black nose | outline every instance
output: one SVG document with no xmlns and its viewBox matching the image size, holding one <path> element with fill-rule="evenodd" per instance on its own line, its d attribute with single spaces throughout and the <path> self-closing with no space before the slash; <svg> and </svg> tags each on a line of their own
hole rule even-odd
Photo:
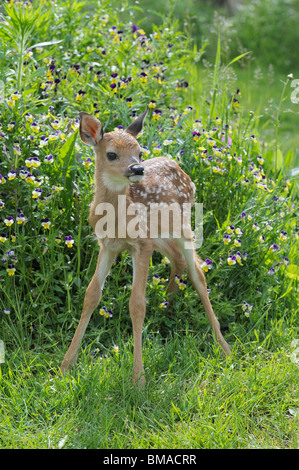
<svg viewBox="0 0 299 470">
<path fill-rule="evenodd" d="M 135 175 L 143 175 L 144 173 L 144 167 L 140 166 L 141 165 L 134 164 L 129 167 L 129 170 Z"/>
</svg>

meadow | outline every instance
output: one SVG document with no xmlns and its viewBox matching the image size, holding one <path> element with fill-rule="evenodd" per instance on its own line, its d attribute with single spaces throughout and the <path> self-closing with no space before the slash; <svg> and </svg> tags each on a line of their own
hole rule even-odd
<svg viewBox="0 0 299 470">
<path fill-rule="evenodd" d="M 229 28 L 212 29 L 207 43 L 203 37 L 212 21 L 210 8 L 205 10 L 207 23 L 198 42 L 188 24 L 198 25 L 190 13 L 185 25 L 174 1 L 159 14 L 146 11 L 147 4 L 114 1 L 86 2 L 63 0 L 1 3 L 0 26 L 0 341 L 0 449 L 293 449 L 298 447 L 299 396 L 298 283 L 298 171 L 299 164 L 298 105 L 290 100 L 293 79 L 299 78 L 292 50 L 286 63 L 287 38 L 276 51 L 278 60 L 272 65 L 271 49 L 254 44 L 256 59 L 243 47 L 237 50 L 228 42 Z M 147 293 L 147 312 L 143 335 L 146 384 L 143 390 L 132 385 L 133 344 L 131 322 L 128 307 L 132 277 L 132 262 L 126 252 L 116 260 L 104 289 L 103 298 L 88 327 L 76 367 L 64 377 L 58 369 L 79 321 L 85 290 L 94 272 L 98 253 L 95 239 L 87 220 L 93 194 L 94 154 L 81 142 L 78 132 L 80 110 L 93 114 L 103 123 L 104 131 L 124 128 L 149 105 L 150 112 L 139 140 L 145 159 L 165 155 L 177 161 L 196 184 L 197 202 L 204 203 L 203 242 L 200 250 L 212 304 L 233 354 L 226 359 L 215 342 L 203 309 L 186 275 L 182 278 L 171 310 L 164 309 L 170 262 L 156 253 L 151 261 Z M 234 35 L 246 38 L 246 28 L 235 22 Z"/>
</svg>

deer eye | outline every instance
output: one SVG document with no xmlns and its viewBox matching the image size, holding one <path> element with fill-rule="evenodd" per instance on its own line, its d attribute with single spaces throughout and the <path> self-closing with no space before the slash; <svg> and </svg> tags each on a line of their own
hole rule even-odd
<svg viewBox="0 0 299 470">
<path fill-rule="evenodd" d="M 117 154 L 113 152 L 108 152 L 107 155 L 108 160 L 111 161 L 115 160 L 117 158 Z"/>
</svg>

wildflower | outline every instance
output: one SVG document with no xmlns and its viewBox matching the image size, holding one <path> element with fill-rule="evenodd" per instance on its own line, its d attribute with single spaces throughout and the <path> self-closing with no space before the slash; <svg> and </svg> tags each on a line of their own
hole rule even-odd
<svg viewBox="0 0 299 470">
<path fill-rule="evenodd" d="M 7 104 L 11 107 L 14 107 L 15 106 L 15 102 L 12 98 L 8 98 L 7 100 Z"/>
<path fill-rule="evenodd" d="M 259 223 L 254 223 L 252 228 L 253 228 L 254 231 L 256 231 L 260 230 L 260 228 L 258 224 Z"/>
<path fill-rule="evenodd" d="M 176 284 L 179 284 L 180 280 L 180 276 L 177 274 L 175 274 L 175 280 Z"/>
<path fill-rule="evenodd" d="M 257 160 L 260 165 L 263 165 L 264 164 L 264 160 L 261 156 L 257 156 Z"/>
<path fill-rule="evenodd" d="M 11 172 L 10 170 L 8 174 L 7 177 L 8 175 L 8 180 L 14 180 L 16 176 L 16 174 L 17 174 L 15 170 L 11 170 Z"/>
<path fill-rule="evenodd" d="M 225 245 L 228 245 L 230 243 L 231 239 L 231 237 L 229 235 L 225 234 L 224 237 L 223 241 Z"/>
<path fill-rule="evenodd" d="M 156 107 L 156 101 L 155 100 L 151 100 L 149 103 L 148 107 L 151 109 L 157 108 Z"/>
<path fill-rule="evenodd" d="M 7 239 L 7 234 L 3 233 L 1 233 L 0 236 L 0 242 L 5 243 Z"/>
<path fill-rule="evenodd" d="M 41 188 L 34 188 L 36 189 L 32 190 L 32 198 L 35 199 L 39 198 L 41 196 L 42 190 Z"/>
<path fill-rule="evenodd" d="M 116 345 L 114 345 L 113 348 L 114 353 L 117 355 L 119 354 L 119 347 Z"/>
<path fill-rule="evenodd" d="M 82 163 L 86 169 L 87 168 L 90 167 L 92 165 L 92 161 L 90 157 L 88 158 L 86 159 L 88 160 L 83 160 Z"/>
<path fill-rule="evenodd" d="M 7 315 L 11 314 L 10 313 L 10 310 L 6 308 L 4 308 L 3 313 Z"/>
<path fill-rule="evenodd" d="M 117 85 L 115 83 L 111 83 L 113 84 L 110 84 L 110 86 L 112 93 L 115 93 L 113 94 L 117 93 Z"/>
<path fill-rule="evenodd" d="M 4 203 L 0 198 L 0 209 L 1 211 L 4 207 Z"/>
<path fill-rule="evenodd" d="M 280 241 L 284 241 L 287 240 L 287 232 L 285 231 L 281 231 L 280 234 L 279 239 Z"/>
<path fill-rule="evenodd" d="M 56 130 L 57 130 L 59 129 L 61 125 L 61 121 L 59 120 L 54 120 L 52 124 L 51 122 L 51 126 Z"/>
<path fill-rule="evenodd" d="M 14 127 L 16 123 L 15 121 L 12 121 L 8 124 L 7 129 L 8 130 L 12 130 Z"/>
<path fill-rule="evenodd" d="M 159 120 L 161 116 L 162 112 L 161 110 L 157 109 L 155 109 L 152 114 L 154 120 Z"/>
<path fill-rule="evenodd" d="M 19 100 L 21 98 L 21 94 L 17 91 L 16 91 L 11 95 L 11 99 L 15 101 Z"/>
<path fill-rule="evenodd" d="M 101 316 L 105 316 L 107 312 L 107 311 L 106 307 L 102 307 L 99 312 Z"/>
<path fill-rule="evenodd" d="M 25 117 L 26 121 L 27 121 L 31 123 L 33 122 L 33 117 L 30 112 L 27 112 L 25 115 Z"/>
<path fill-rule="evenodd" d="M 226 230 L 228 234 L 234 233 L 233 232 L 235 229 L 235 227 L 233 226 L 228 226 Z"/>
<path fill-rule="evenodd" d="M 49 229 L 51 225 L 51 223 L 48 218 L 44 218 L 42 219 L 41 220 L 41 225 L 42 225 L 44 229 Z"/>
<path fill-rule="evenodd" d="M 279 246 L 276 244 L 272 244 L 269 249 L 270 252 L 274 252 L 279 250 Z"/>
<path fill-rule="evenodd" d="M 287 267 L 289 264 L 289 259 L 288 258 L 283 256 L 282 258 L 283 262 L 283 265 L 284 263 Z"/>
<path fill-rule="evenodd" d="M 227 260 L 227 261 L 229 265 L 233 265 L 236 264 L 236 256 L 232 255 L 233 256 L 229 256 Z"/>
<path fill-rule="evenodd" d="M 181 278 L 178 285 L 179 285 L 179 289 L 182 290 L 184 290 L 187 286 L 187 281 L 185 279 Z"/>
<path fill-rule="evenodd" d="M 273 230 L 273 228 L 270 222 L 267 222 L 266 228 L 268 228 L 266 229 L 270 231 Z"/>
<path fill-rule="evenodd" d="M 20 213 L 16 218 L 17 224 L 20 224 L 18 225 L 22 224 L 25 220 L 25 215 L 22 213 Z"/>
<path fill-rule="evenodd" d="M 53 155 L 49 154 L 50 155 L 46 155 L 44 158 L 44 162 L 48 164 L 54 163 L 53 162 L 54 160 Z"/>
<path fill-rule="evenodd" d="M 9 264 L 7 270 L 9 276 L 13 276 L 14 275 L 16 270 L 13 264 Z"/>
<path fill-rule="evenodd" d="M 239 228 L 236 228 L 235 231 L 236 234 L 241 235 L 243 234 L 243 230 Z"/>
<path fill-rule="evenodd" d="M 250 137 L 252 141 L 252 142 L 256 143 L 257 142 L 257 138 L 253 135 L 250 136 Z"/>
<path fill-rule="evenodd" d="M 14 220 L 15 219 L 11 216 L 8 216 L 4 221 L 5 225 L 10 226 L 13 224 Z"/>
<path fill-rule="evenodd" d="M 70 248 L 73 246 L 74 242 L 73 238 L 71 237 L 73 236 L 65 236 L 65 243 L 69 249 Z"/>
<path fill-rule="evenodd" d="M 161 303 L 160 302 L 159 308 L 167 308 L 167 307 L 169 304 L 170 303 L 165 301 Z"/>
<path fill-rule="evenodd" d="M 249 304 L 245 301 L 243 301 L 243 303 L 242 308 L 246 317 L 249 317 L 253 307 L 254 306 Z"/>
<path fill-rule="evenodd" d="M 234 240 L 234 244 L 236 247 L 240 247 L 241 245 L 241 240 L 240 239 L 236 239 Z"/>
<path fill-rule="evenodd" d="M 5 176 L 4 178 L 2 175 L 3 174 L 0 174 L 0 183 L 3 184 L 6 182 Z"/>
<path fill-rule="evenodd" d="M 156 286 L 158 284 L 160 279 L 158 275 L 156 273 L 153 277 L 153 282 Z"/>
<path fill-rule="evenodd" d="M 212 263 L 213 263 L 210 259 L 206 259 L 201 265 L 202 270 L 206 272 L 208 272 L 212 267 Z"/>
<path fill-rule="evenodd" d="M 11 235 L 11 242 L 13 242 L 13 244 L 16 240 L 16 235 L 17 234 L 13 233 Z"/>
<path fill-rule="evenodd" d="M 77 101 L 81 101 L 83 96 L 87 93 L 86 92 L 82 90 L 78 90 L 80 91 L 76 94 L 75 99 Z"/>
<path fill-rule="evenodd" d="M 273 265 L 268 272 L 268 275 L 273 275 L 275 273 L 275 269 Z"/>
<path fill-rule="evenodd" d="M 235 256 L 236 256 L 236 260 L 238 263 L 239 264 L 242 266 L 243 266 L 242 261 L 241 253 L 239 252 L 237 252 Z"/>
</svg>

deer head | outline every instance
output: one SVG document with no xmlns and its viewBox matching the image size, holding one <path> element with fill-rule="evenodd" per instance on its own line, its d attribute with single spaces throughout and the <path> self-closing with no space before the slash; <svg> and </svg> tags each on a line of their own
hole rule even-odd
<svg viewBox="0 0 299 470">
<path fill-rule="evenodd" d="M 140 182 L 144 174 L 144 168 L 141 164 L 141 156 L 142 154 L 140 146 L 136 138 L 142 129 L 145 118 L 148 112 L 148 109 L 139 116 L 123 131 L 115 131 L 104 133 L 101 122 L 93 116 L 84 112 L 80 112 L 80 134 L 81 138 L 84 143 L 93 147 L 96 157 L 96 178 L 100 178 L 102 183 L 109 189 L 117 192 L 124 189 L 128 184 L 133 183 Z"/>
</svg>

